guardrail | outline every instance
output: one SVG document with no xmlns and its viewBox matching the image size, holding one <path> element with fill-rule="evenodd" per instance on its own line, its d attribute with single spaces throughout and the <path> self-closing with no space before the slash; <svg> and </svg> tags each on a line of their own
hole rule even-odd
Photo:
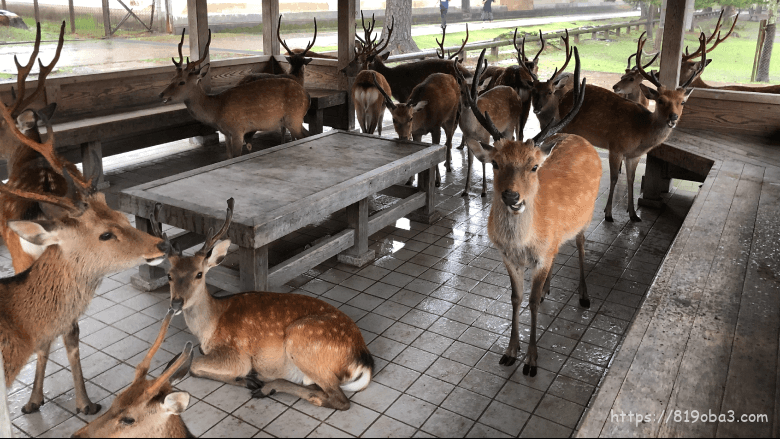
<svg viewBox="0 0 780 439">
<path fill-rule="evenodd" d="M 585 28 L 581 28 L 569 30 L 568 34 L 574 38 L 574 43 L 579 43 L 581 35 L 592 34 L 592 38 L 596 39 L 599 33 L 604 33 L 607 35 L 611 32 L 619 36 L 622 28 L 626 28 L 626 34 L 631 32 L 632 28 L 639 30 L 640 26 L 648 26 L 647 20 L 636 21 Z M 467 52 L 472 51 L 480 51 L 483 49 L 490 49 L 491 56 L 498 56 L 499 48 L 505 46 L 513 46 L 512 40 L 499 40 L 497 41 L 486 41 L 467 44 L 464 48 L 464 57 L 467 57 Z M 430 50 L 390 56 L 387 62 L 399 62 L 438 57 L 436 50 Z M 551 41 L 565 35 L 565 31 L 548 33 L 544 35 L 545 41 Z M 721 12 L 703 12 L 694 14 L 694 18 L 699 20 L 713 16 L 717 16 Z M 539 35 L 526 35 L 526 42 L 536 42 L 540 41 Z M 460 45 L 455 46 L 445 47 L 445 51 L 457 51 L 460 47 Z M 654 19 L 653 25 L 659 22 L 659 19 Z"/>
</svg>

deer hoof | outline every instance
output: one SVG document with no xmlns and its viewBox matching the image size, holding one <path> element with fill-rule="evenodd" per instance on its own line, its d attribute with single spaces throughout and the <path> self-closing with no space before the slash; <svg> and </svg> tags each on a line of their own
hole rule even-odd
<svg viewBox="0 0 780 439">
<path fill-rule="evenodd" d="M 39 411 L 40 407 L 43 403 L 39 404 L 28 402 L 27 404 L 23 406 L 21 410 L 23 414 L 29 414 L 34 413 Z"/>
<path fill-rule="evenodd" d="M 246 143 L 246 147 L 247 151 L 251 151 L 252 150 L 252 146 L 251 143 Z"/>
<path fill-rule="evenodd" d="M 486 197 L 486 192 L 482 192 L 481 195 L 481 197 L 484 197 L 482 198 Z"/>
<path fill-rule="evenodd" d="M 516 362 L 516 358 L 515 357 L 511 357 L 505 354 L 504 354 L 501 359 L 500 358 L 499 364 L 505 366 L 511 366 Z"/>
<path fill-rule="evenodd" d="M 456 149 L 461 150 L 465 149 L 464 148 L 464 147 L 465 146 L 461 145 L 457 147 L 456 148 Z"/>
<path fill-rule="evenodd" d="M 579 302 L 582 307 L 588 309 L 590 308 L 590 299 L 584 298 L 586 299 L 580 298 Z"/>
<path fill-rule="evenodd" d="M 527 364 L 525 364 L 523 368 L 523 375 L 529 376 L 531 377 L 535 377 L 537 373 L 537 366 L 531 366 Z"/>
<path fill-rule="evenodd" d="M 264 383 L 251 374 L 244 378 L 245 382 L 247 388 L 252 391 L 253 394 L 261 389 L 264 385 Z M 241 380 L 241 378 L 237 378 L 236 381 Z"/>
<path fill-rule="evenodd" d="M 641 218 L 634 214 L 635 215 L 630 215 L 630 218 L 632 222 L 640 222 L 642 221 Z"/>
<path fill-rule="evenodd" d="M 82 413 L 85 415 L 93 415 L 99 413 L 102 408 L 103 407 L 99 404 L 91 403 L 89 404 L 83 408 L 77 408 L 77 415 L 78 413 Z"/>
<path fill-rule="evenodd" d="M 468 197 L 469 195 L 467 191 L 465 191 L 460 195 L 463 197 Z"/>
<path fill-rule="evenodd" d="M 610 215 L 605 215 L 605 221 L 610 222 L 614 222 L 614 220 L 612 216 Z"/>
</svg>

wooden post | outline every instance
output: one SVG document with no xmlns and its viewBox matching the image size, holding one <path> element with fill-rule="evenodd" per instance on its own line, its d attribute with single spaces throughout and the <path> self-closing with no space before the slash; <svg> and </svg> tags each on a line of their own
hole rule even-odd
<svg viewBox="0 0 780 439">
<path fill-rule="evenodd" d="M 166 284 L 167 284 L 166 269 L 165 264 L 168 262 L 165 262 L 158 266 L 153 266 L 145 264 L 140 265 L 138 274 L 131 276 L 131 284 L 135 287 L 143 291 L 152 291 Z M 145 233 L 152 234 L 151 222 L 149 219 L 136 215 L 135 218 L 135 227 L 140 231 Z"/>
<path fill-rule="evenodd" d="M 3 362 L 2 348 L 0 346 L 0 437 L 7 438 L 12 438 L 13 434 L 9 409 L 7 399 L 7 391 L 5 383 L 4 363 Z M 4 3 L 2 7 L 5 7 Z"/>
<path fill-rule="evenodd" d="M 40 14 L 38 0 L 34 0 L 33 2 L 34 6 L 34 12 L 36 23 L 39 23 L 40 21 Z"/>
<path fill-rule="evenodd" d="M 111 30 L 110 19 L 109 0 L 102 0 L 102 7 L 105 37 L 110 39 L 112 35 Z"/>
<path fill-rule="evenodd" d="M 337 67 L 339 70 L 339 90 L 344 90 L 349 91 L 355 78 L 349 78 L 344 70 L 348 65 L 354 56 L 355 38 L 355 26 L 356 2 L 352 0 L 338 0 L 338 62 Z M 351 130 L 355 128 L 355 112 L 353 100 L 348 97 L 347 102 L 346 114 L 344 114 L 345 120 L 342 126 L 346 126 Z"/>
<path fill-rule="evenodd" d="M 432 224 L 441 219 L 441 213 L 436 210 L 436 196 L 437 192 L 435 184 L 435 177 L 438 164 L 435 164 L 428 169 L 418 174 L 418 188 L 426 193 L 426 202 L 425 206 L 406 216 L 411 220 L 427 224 Z"/>
<path fill-rule="evenodd" d="M 499 55 L 499 47 L 497 46 L 491 48 L 490 55 L 497 58 Z"/>
<path fill-rule="evenodd" d="M 758 64 L 766 35 L 766 27 L 767 21 L 766 19 L 762 19 L 759 24 L 759 30 L 756 49 L 754 57 L 754 61 L 751 76 L 751 82 L 755 82 L 758 68 Z"/>
<path fill-rule="evenodd" d="M 166 20 L 166 32 L 170 34 L 175 33 L 175 28 L 173 20 L 172 7 L 172 0 L 165 0 Z"/>
<path fill-rule="evenodd" d="M 97 187 L 102 190 L 109 187 L 109 183 L 105 181 L 102 160 L 102 147 L 100 141 L 94 141 L 81 144 L 81 149 L 83 173 L 86 178 L 97 178 L 98 183 Z"/>
<path fill-rule="evenodd" d="M 268 246 L 266 245 L 256 249 L 239 247 L 239 271 L 241 291 L 268 291 Z"/>
<path fill-rule="evenodd" d="M 7 10 L 6 0 L 2 0 L 2 8 L 3 10 Z"/>
<path fill-rule="evenodd" d="M 262 5 L 263 35 L 263 55 L 280 55 L 280 43 L 277 39 L 277 31 L 279 11 L 279 0 L 263 0 Z M 341 12 L 341 1 L 339 4 L 339 15 Z"/>
<path fill-rule="evenodd" d="M 580 34 L 578 33 L 576 34 L 574 34 L 574 42 L 578 44 L 580 41 Z"/>
<path fill-rule="evenodd" d="M 338 261 L 352 266 L 361 267 L 372 261 L 375 256 L 375 251 L 368 248 L 368 199 L 365 198 L 349 206 L 346 208 L 348 227 L 354 230 L 354 243 L 352 247 L 338 255 Z"/>
<path fill-rule="evenodd" d="M 660 80 L 662 84 L 668 88 L 676 89 L 679 83 L 680 61 L 683 49 L 684 27 L 685 12 L 688 2 L 692 2 L 695 0 L 688 0 L 684 1 L 667 1 L 665 13 L 663 43 L 660 61 Z"/>
<path fill-rule="evenodd" d="M 191 60 L 199 59 L 205 54 L 205 50 L 209 35 L 207 4 L 207 0 L 187 0 L 188 14 L 189 50 Z M 191 143 L 202 146 L 213 145 L 219 142 L 218 133 L 207 136 L 200 136 L 190 139 Z M 202 79 L 202 84 L 207 93 L 210 91 L 210 76 L 208 75 Z M 207 56 L 201 66 L 210 62 L 210 56 Z"/>
<path fill-rule="evenodd" d="M 68 0 L 69 12 L 70 23 L 71 29 L 71 33 L 75 33 L 76 32 L 75 23 L 75 16 L 74 1 L 72 0 Z"/>
</svg>

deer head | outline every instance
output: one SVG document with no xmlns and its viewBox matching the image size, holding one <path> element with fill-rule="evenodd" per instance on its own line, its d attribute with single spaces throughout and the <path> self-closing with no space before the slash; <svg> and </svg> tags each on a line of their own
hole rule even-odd
<svg viewBox="0 0 780 439">
<path fill-rule="evenodd" d="M 423 110 L 428 103 L 427 101 L 412 102 L 395 104 L 380 85 L 376 82 L 376 77 L 374 77 L 374 84 L 383 96 L 386 104 L 391 113 L 395 130 L 401 140 L 412 140 L 412 125 L 414 113 Z M 457 65 L 455 65 L 455 69 L 457 72 Z M 455 64 L 458 63 L 456 58 Z"/>
<path fill-rule="evenodd" d="M 314 18 L 314 26 L 315 26 L 313 39 L 307 45 L 305 49 L 301 50 L 300 49 L 292 50 L 287 46 L 286 41 L 281 38 L 280 31 L 282 16 L 280 14 L 277 27 L 277 38 L 290 56 L 286 56 L 286 58 L 291 67 L 290 72 L 293 76 L 298 76 L 298 73 L 302 71 L 305 65 L 308 65 L 313 59 L 304 57 L 314 45 L 317 37 L 317 25 L 316 18 Z"/>
<path fill-rule="evenodd" d="M 158 337 L 142 362 L 137 366 L 134 380 L 130 386 L 119 395 L 105 413 L 75 433 L 72 437 L 192 437 L 180 417 L 189 404 L 190 396 L 187 392 L 175 392 L 172 387 L 188 374 L 192 358 L 192 344 L 187 342 L 181 354 L 173 359 L 158 378 L 150 380 L 146 379 L 151 361 L 164 339 L 171 319 L 175 313 L 170 309 L 162 324 Z"/>
<path fill-rule="evenodd" d="M 545 40 L 541 30 L 539 30 L 539 34 L 541 46 L 539 51 L 531 61 L 525 55 L 524 44 L 525 46 L 525 37 L 523 37 L 520 46 L 517 42 L 517 33 L 518 29 L 516 27 L 513 38 L 513 45 L 517 54 L 518 65 L 533 73 L 535 75 L 538 70 L 538 62 L 540 54 L 545 50 Z M 568 33 L 567 38 L 568 40 Z"/>
<path fill-rule="evenodd" d="M 183 102 L 189 97 L 194 89 L 201 86 L 200 83 L 201 79 L 207 75 L 210 65 L 208 64 L 201 66 L 204 60 L 208 57 L 211 40 L 211 32 L 209 29 L 209 36 L 205 48 L 203 57 L 196 61 L 191 63 L 188 56 L 185 66 L 182 52 L 185 30 L 183 30 L 180 43 L 178 44 L 179 62 L 172 58 L 173 63 L 176 68 L 176 73 L 170 83 L 159 95 L 163 100 L 164 103 L 173 102 Z"/>
<path fill-rule="evenodd" d="M 624 74 L 621 78 L 619 82 L 613 85 L 613 91 L 618 94 L 631 94 L 637 89 L 638 89 L 644 78 L 638 70 L 637 66 L 631 66 L 631 59 L 637 55 L 635 53 L 628 56 L 628 64 Z M 654 57 L 646 64 L 642 67 L 645 69 L 655 62 L 659 55 L 657 52 Z"/>
<path fill-rule="evenodd" d="M 566 56 L 564 64 L 560 69 L 556 68 L 550 79 L 544 82 L 539 81 L 535 71 L 531 70 L 527 62 L 521 63 L 521 65 L 529 76 L 533 78 L 532 101 L 535 115 L 548 114 L 553 111 L 557 111 L 558 101 L 558 97 L 555 92 L 561 86 L 566 84 L 560 84 L 558 80 L 560 75 L 566 68 L 572 56 L 572 48 L 570 50 L 568 30 L 566 30 L 565 36 L 560 37 L 565 45 L 564 51 Z M 520 51 L 520 57 L 527 60 L 524 50 L 524 38 Z M 537 58 L 534 58 L 533 65 L 538 66 Z"/>
<path fill-rule="evenodd" d="M 484 163 L 491 163 L 494 170 L 494 197 L 499 197 L 510 213 L 516 215 L 523 213 L 534 198 L 539 189 L 538 170 L 542 167 L 547 156 L 541 148 L 545 141 L 565 127 L 576 115 L 582 105 L 585 91 L 585 79 L 580 84 L 580 63 L 577 48 L 572 49 L 575 59 L 574 88 L 575 104 L 569 114 L 557 123 L 552 122 L 533 138 L 523 141 L 516 141 L 508 139 L 496 128 L 487 112 L 481 113 L 477 105 L 476 86 L 471 93 L 466 95 L 466 103 L 471 109 L 475 117 L 494 139 L 494 146 L 482 142 L 474 148 L 469 143 L 469 147 L 477 158 Z M 477 83 L 484 67 L 483 62 L 485 50 L 483 50 L 477 64 L 474 83 Z M 496 206 L 500 200 L 494 200 Z"/>
<path fill-rule="evenodd" d="M 462 40 L 462 44 L 458 51 L 454 53 L 448 53 L 446 58 L 451 60 L 457 57 L 462 53 L 469 38 L 469 34 L 468 23 L 466 25 L 466 39 Z M 437 44 L 439 45 L 440 49 L 437 49 L 437 57 L 440 59 L 445 59 L 444 46 L 446 35 L 446 25 L 442 29 L 442 39 L 440 43 L 438 39 L 436 39 Z M 458 60 L 461 64 L 465 58 Z"/>
<path fill-rule="evenodd" d="M 350 76 L 355 76 L 361 71 L 369 69 L 374 61 L 380 58 L 383 51 L 387 48 L 394 29 L 394 17 L 392 18 L 386 38 L 377 42 L 378 35 L 372 36 L 375 24 L 375 18 L 373 14 L 371 20 L 367 25 L 361 10 L 361 22 L 364 32 L 364 36 L 362 39 L 356 32 L 355 39 L 354 57 L 346 67 L 341 70 Z M 389 56 L 389 52 L 383 56 L 385 60 Z M 355 27 L 358 27 L 356 22 Z"/>
<path fill-rule="evenodd" d="M 701 45 L 694 53 L 689 53 L 687 47 L 681 61 L 680 79 L 681 83 L 686 81 L 690 84 L 693 80 L 687 80 L 699 75 L 701 70 L 709 64 L 712 60 L 706 60 L 703 67 L 699 61 L 692 61 L 698 56 L 703 55 L 703 52 L 710 53 L 721 43 L 731 36 L 738 19 L 738 14 L 734 16 L 732 25 L 726 35 L 721 38 L 721 32 L 722 20 L 725 9 L 722 9 L 715 27 L 712 33 L 706 40 L 704 46 Z"/>
<path fill-rule="evenodd" d="M 205 285 L 205 278 L 208 271 L 221 263 L 224 259 L 231 243 L 229 239 L 219 241 L 227 232 L 231 224 L 234 206 L 234 199 L 230 198 L 227 202 L 228 207 L 225 221 L 219 231 L 215 234 L 213 229 L 209 229 L 203 247 L 192 256 L 186 257 L 178 251 L 168 253 L 171 266 L 168 275 L 171 297 L 171 309 L 178 314 L 187 309 L 198 304 L 204 298 L 203 294 L 208 294 Z M 157 227 L 156 219 L 159 214 L 160 206 L 158 205 L 151 220 L 153 225 L 153 233 L 157 236 L 167 240 Z"/>
</svg>

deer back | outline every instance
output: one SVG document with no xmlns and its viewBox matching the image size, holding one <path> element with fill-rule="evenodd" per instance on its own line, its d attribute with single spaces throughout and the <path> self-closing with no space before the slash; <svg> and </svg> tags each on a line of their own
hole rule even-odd
<svg viewBox="0 0 780 439">
<path fill-rule="evenodd" d="M 487 91 L 480 95 L 476 104 L 482 113 L 487 112 L 490 116 L 497 129 L 502 133 L 512 133 L 516 130 L 523 108 L 523 104 L 520 98 L 517 94 L 511 87 L 503 86 L 498 86 Z M 461 111 L 460 125 L 465 134 L 473 135 L 481 141 L 488 142 L 490 135 L 479 123 L 470 111 Z M 468 93 L 468 87 L 464 84 L 462 87 L 462 92 Z M 511 138 L 511 134 L 507 135 Z"/>
<path fill-rule="evenodd" d="M 452 61 L 444 59 L 432 59 L 402 64 L 391 68 L 386 66 L 380 57 L 375 57 L 373 62 L 370 64 L 370 68 L 384 75 L 392 90 L 394 98 L 400 102 L 408 102 L 413 89 L 431 75 L 435 73 L 443 73 L 453 75 L 455 73 Z M 464 77 L 469 78 L 473 75 L 462 64 L 458 63 L 458 70 L 460 70 Z"/>
</svg>

